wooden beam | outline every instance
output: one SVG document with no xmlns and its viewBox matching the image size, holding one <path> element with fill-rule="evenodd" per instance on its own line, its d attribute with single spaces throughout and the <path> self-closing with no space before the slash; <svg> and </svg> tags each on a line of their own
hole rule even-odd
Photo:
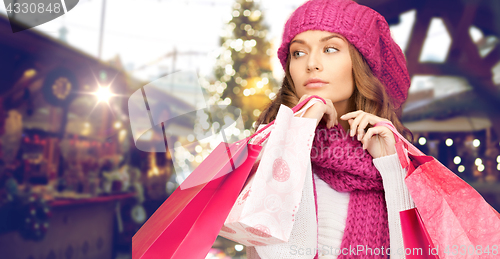
<svg viewBox="0 0 500 259">
<path fill-rule="evenodd" d="M 478 49 L 469 34 L 469 30 L 475 17 L 478 5 L 478 1 L 477 0 L 461 6 L 457 9 L 461 10 L 458 12 L 445 12 L 442 14 L 442 18 L 452 39 L 452 43 L 450 47 L 450 51 L 447 62 L 459 63 L 464 64 L 476 63 L 476 66 L 482 62 Z"/>
<path fill-rule="evenodd" d="M 455 76 L 459 76 L 458 72 L 452 69 L 448 68 L 449 64 L 445 63 L 419 63 L 415 68 L 414 73 L 420 75 L 434 75 L 439 76 L 446 75 Z M 450 74 L 453 73 L 455 74 Z"/>
<path fill-rule="evenodd" d="M 407 60 L 408 70 L 411 76 L 415 74 L 420 64 L 419 59 L 422 49 L 427 33 L 432 15 L 428 8 L 421 8 L 417 9 L 416 18 L 409 41 L 408 47 L 406 51 L 406 56 Z"/>
<path fill-rule="evenodd" d="M 385 19 L 389 21 L 398 18 L 403 13 L 410 10 L 417 8 L 422 2 L 418 0 L 403 0 L 405 1 L 397 0 L 355 0 L 360 4 L 365 5 L 375 10 L 385 17 Z"/>
<path fill-rule="evenodd" d="M 497 45 L 487 56 L 483 59 L 484 66 L 490 68 L 490 71 L 499 61 L 500 63 L 500 46 Z"/>
<path fill-rule="evenodd" d="M 444 22 L 452 38 L 452 43 L 450 49 L 450 53 L 446 62 L 447 63 L 454 66 L 459 67 L 459 71 L 463 73 L 463 76 L 466 76 L 470 78 L 474 77 L 482 81 L 491 81 L 487 85 L 492 85 L 492 74 L 491 65 L 484 62 L 484 60 L 480 55 L 477 45 L 473 42 L 469 32 L 469 30 L 475 18 L 479 2 L 479 0 L 474 0 L 463 5 L 458 8 L 463 12 L 445 12 L 442 16 Z M 494 94 L 494 88 L 490 89 L 486 89 L 484 90 L 491 93 L 489 94 Z M 456 26 L 453 24 L 459 24 Z"/>
</svg>

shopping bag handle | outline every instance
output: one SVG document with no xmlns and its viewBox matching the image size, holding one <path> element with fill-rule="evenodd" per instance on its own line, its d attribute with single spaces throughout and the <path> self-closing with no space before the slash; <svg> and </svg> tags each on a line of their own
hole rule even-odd
<svg viewBox="0 0 500 259">
<path fill-rule="evenodd" d="M 307 98 L 292 108 L 292 110 L 295 114 L 310 100 L 314 98 L 321 100 L 326 105 L 326 101 L 321 97 L 316 95 L 312 95 Z M 261 129 L 257 131 L 248 138 L 248 142 L 249 141 L 254 137 L 262 132 L 269 127 L 275 123 L 275 119 L 273 121 L 269 123 Z M 269 137 L 270 133 L 270 131 L 266 136 L 259 140 L 258 144 L 256 145 L 260 145 Z M 301 115 L 301 118 L 306 110 L 316 102 L 312 102 L 312 103 L 307 105 Z"/>
<path fill-rule="evenodd" d="M 302 117 L 309 108 L 317 102 L 323 101 L 317 98 L 311 98 L 310 101 L 296 112 L 295 111 L 294 116 L 301 115 L 298 117 Z"/>
<path fill-rule="evenodd" d="M 408 153 L 414 156 L 424 156 L 426 155 L 422 152 L 407 140 L 400 134 L 392 123 L 393 122 L 387 121 L 382 121 L 375 124 L 374 123 L 374 127 L 377 126 L 385 126 L 390 129 L 393 133 L 395 137 L 396 143 L 396 150 L 398 154 L 399 159 L 403 168 L 407 168 L 409 164 L 409 160 Z"/>
</svg>

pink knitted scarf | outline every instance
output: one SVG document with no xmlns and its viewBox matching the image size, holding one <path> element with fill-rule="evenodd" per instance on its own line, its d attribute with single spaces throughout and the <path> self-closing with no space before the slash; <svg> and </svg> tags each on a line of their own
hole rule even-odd
<svg viewBox="0 0 500 259">
<path fill-rule="evenodd" d="M 312 170 L 320 178 L 338 192 L 350 192 L 350 197 L 346 225 L 341 245 L 341 251 L 351 251 L 346 255 L 341 253 L 337 258 L 389 258 L 385 256 L 375 256 L 368 248 L 375 250 L 375 248 L 384 249 L 384 255 L 390 245 L 389 239 L 388 218 L 381 175 L 373 164 L 373 158 L 367 151 L 362 149 L 362 143 L 355 137 L 350 137 L 348 132 L 344 131 L 339 124 L 330 129 L 326 128 L 323 120 L 317 127 L 311 153 Z M 356 257 L 351 253 L 361 245 L 367 253 L 358 253 Z"/>
</svg>

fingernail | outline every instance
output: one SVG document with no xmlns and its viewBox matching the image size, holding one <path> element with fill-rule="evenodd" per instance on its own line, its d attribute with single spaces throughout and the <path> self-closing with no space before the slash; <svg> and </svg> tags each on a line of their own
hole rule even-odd
<svg viewBox="0 0 500 259">
<path fill-rule="evenodd" d="M 355 132 L 353 129 L 351 129 L 350 134 L 351 137 L 354 136 Z"/>
<path fill-rule="evenodd" d="M 359 142 L 361 138 L 361 134 L 358 133 L 357 135 L 357 139 Z"/>
</svg>

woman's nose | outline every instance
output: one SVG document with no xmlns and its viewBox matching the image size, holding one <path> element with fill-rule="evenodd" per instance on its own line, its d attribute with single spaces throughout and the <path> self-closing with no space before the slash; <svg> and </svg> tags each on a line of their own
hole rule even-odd
<svg viewBox="0 0 500 259">
<path fill-rule="evenodd" d="M 321 71 L 323 68 L 321 63 L 319 59 L 316 54 L 310 53 L 313 54 L 309 56 L 309 58 L 307 66 L 307 70 L 308 72 L 315 71 Z"/>
</svg>

